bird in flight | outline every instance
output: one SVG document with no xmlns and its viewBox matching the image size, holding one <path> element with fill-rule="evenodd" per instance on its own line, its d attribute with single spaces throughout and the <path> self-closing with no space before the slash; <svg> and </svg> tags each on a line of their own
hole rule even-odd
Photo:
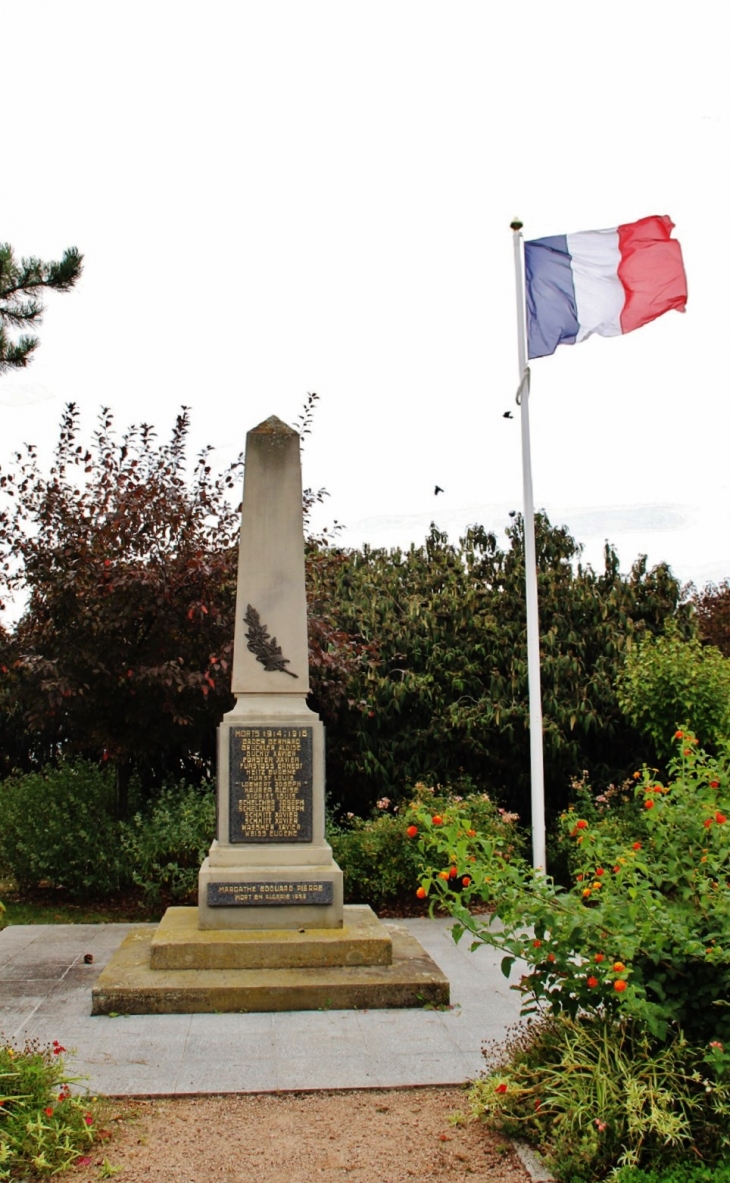
<svg viewBox="0 0 730 1183">
<path fill-rule="evenodd" d="M 434 491 L 434 495 L 437 495 L 444 492 L 443 488 L 437 485 L 435 485 Z"/>
<path fill-rule="evenodd" d="M 508 419 L 513 419 L 513 415 L 511 411 L 508 411 L 503 413 L 503 418 Z"/>
</svg>

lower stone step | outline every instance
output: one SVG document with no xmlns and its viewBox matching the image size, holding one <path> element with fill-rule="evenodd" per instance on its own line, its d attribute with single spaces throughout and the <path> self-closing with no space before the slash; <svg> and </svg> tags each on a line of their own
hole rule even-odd
<svg viewBox="0 0 730 1183">
<path fill-rule="evenodd" d="M 386 927 L 392 940 L 392 961 L 390 965 L 328 966 L 317 968 L 256 969 L 152 969 L 151 964 L 151 944 L 154 933 L 148 929 L 131 932 L 103 970 L 92 990 L 92 1015 L 127 1014 L 204 1013 L 395 1008 L 449 1005 L 450 995 L 449 980 L 405 927 L 390 923 Z"/>
</svg>

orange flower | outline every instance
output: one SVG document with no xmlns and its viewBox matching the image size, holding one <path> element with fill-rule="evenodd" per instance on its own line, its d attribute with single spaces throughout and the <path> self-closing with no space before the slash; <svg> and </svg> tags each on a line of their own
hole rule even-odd
<svg viewBox="0 0 730 1183">
<path fill-rule="evenodd" d="M 416 891 L 416 894 L 419 899 L 422 899 L 426 897 L 426 889 L 420 885 Z"/>
<path fill-rule="evenodd" d="M 619 873 L 621 869 L 619 865 L 615 865 L 613 868 L 613 872 L 615 873 Z"/>
<path fill-rule="evenodd" d="M 438 878 L 444 880 L 448 880 L 449 876 L 449 872 L 444 870 L 438 873 Z"/>
<path fill-rule="evenodd" d="M 456 866 L 452 866 L 449 871 L 449 878 L 456 878 L 458 873 Z"/>
<path fill-rule="evenodd" d="M 684 738 L 684 732 L 681 730 L 676 730 L 674 738 L 675 738 L 679 739 Z"/>
<path fill-rule="evenodd" d="M 614 981 L 613 987 L 615 991 L 620 993 L 626 990 L 627 984 L 625 980 L 621 979 L 616 979 L 618 980 Z"/>
<path fill-rule="evenodd" d="M 462 886 L 467 887 L 469 886 L 471 882 L 471 878 L 468 876 L 464 876 L 462 879 Z"/>
<path fill-rule="evenodd" d="M 644 803 L 644 807 L 647 809 L 650 809 L 654 807 L 655 802 L 651 799 L 647 799 Z"/>
<path fill-rule="evenodd" d="M 591 893 L 591 889 L 587 887 L 582 892 L 583 897 L 588 897 Z"/>
<path fill-rule="evenodd" d="M 406 831 L 408 837 L 412 838 L 416 836 L 418 832 L 418 828 L 414 825 L 409 825 Z"/>
<path fill-rule="evenodd" d="M 603 962 L 605 958 L 603 953 L 597 953 L 595 956 L 594 960 L 598 963 L 599 963 Z"/>
<path fill-rule="evenodd" d="M 441 826 L 443 823 L 443 818 L 439 815 L 434 815 L 432 818 L 432 824 L 435 826 Z"/>
<path fill-rule="evenodd" d="M 467 836 L 472 838 L 476 836 L 476 831 L 472 829 L 470 829 L 466 831 Z"/>
<path fill-rule="evenodd" d="M 623 962 L 617 961 L 612 966 L 614 972 L 619 973 L 625 972 L 626 967 Z"/>
<path fill-rule="evenodd" d="M 683 754 L 688 757 L 691 753 L 691 748 L 685 748 L 684 750 L 683 748 Z"/>
</svg>

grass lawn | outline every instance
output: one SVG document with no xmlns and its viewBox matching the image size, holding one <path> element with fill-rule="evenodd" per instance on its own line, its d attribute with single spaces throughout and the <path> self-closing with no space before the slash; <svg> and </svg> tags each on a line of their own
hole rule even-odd
<svg viewBox="0 0 730 1183">
<path fill-rule="evenodd" d="M 52 889 L 42 890 L 21 897 L 12 883 L 0 882 L 0 898 L 6 909 L 0 913 L 0 929 L 10 925 L 86 923 L 90 924 L 159 921 L 165 909 L 164 905 L 150 907 L 146 902 L 130 893 L 98 904 L 90 901 L 82 902 L 69 900 L 65 892 Z"/>
</svg>

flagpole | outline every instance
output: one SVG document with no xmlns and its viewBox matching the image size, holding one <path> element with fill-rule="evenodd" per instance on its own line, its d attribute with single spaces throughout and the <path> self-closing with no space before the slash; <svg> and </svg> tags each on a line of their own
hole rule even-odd
<svg viewBox="0 0 730 1183">
<path fill-rule="evenodd" d="M 517 395 L 521 411 L 521 423 L 524 513 L 523 517 L 525 562 L 528 669 L 529 722 L 530 744 L 532 840 L 533 844 L 533 868 L 546 868 L 543 748 L 543 729 L 541 699 L 537 573 L 529 421 L 530 372 L 527 362 L 527 350 L 522 222 L 516 219 L 512 223 L 516 282 L 517 308 L 519 385 Z"/>
</svg>

